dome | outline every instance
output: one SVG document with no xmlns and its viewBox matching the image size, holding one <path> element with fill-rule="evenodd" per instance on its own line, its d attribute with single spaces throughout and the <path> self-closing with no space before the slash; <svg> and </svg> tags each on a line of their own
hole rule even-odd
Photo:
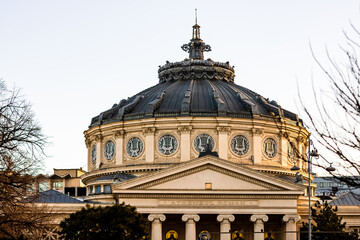
<svg viewBox="0 0 360 240">
<path fill-rule="evenodd" d="M 244 87 L 238 85 L 234 83 L 235 72 L 234 67 L 230 66 L 229 62 L 223 63 L 214 61 L 210 59 L 204 60 L 203 52 L 211 50 L 210 46 L 205 44 L 199 37 L 192 38 L 190 44 L 184 44 L 181 48 L 189 53 L 189 59 L 174 63 L 168 62 L 164 65 L 159 67 L 158 73 L 159 79 L 159 83 L 115 104 L 109 109 L 103 112 L 91 120 L 91 127 L 114 122 L 156 117 L 157 118 L 173 116 L 218 116 L 240 118 L 253 118 L 254 116 L 273 117 L 275 116 L 288 118 L 299 123 L 301 123 L 297 115 L 289 111 L 282 109 L 280 105 Z M 194 31 L 200 26 L 194 25 Z"/>
<path fill-rule="evenodd" d="M 172 166 L 192 161 L 212 152 L 219 160 L 247 166 L 256 170 L 283 176 L 294 175 L 289 169 L 295 164 L 303 170 L 306 170 L 306 162 L 302 162 L 300 155 L 306 153 L 307 141 L 309 134 L 296 114 L 281 108 L 279 104 L 235 83 L 235 69 L 229 62 L 218 62 L 204 58 L 204 52 L 211 51 L 211 47 L 203 42 L 200 37 L 200 26 L 196 24 L 193 27 L 193 36 L 188 44 L 184 44 L 181 48 L 190 54 L 188 58 L 178 62 L 168 62 L 158 68 L 159 83 L 115 104 L 109 109 L 92 118 L 89 128 L 84 132 L 86 145 L 88 149 L 88 173 L 83 176 L 82 180 L 91 190 L 100 183 L 105 186 L 119 181 L 113 176 L 126 176 L 122 181 L 164 170 Z"/>
</svg>

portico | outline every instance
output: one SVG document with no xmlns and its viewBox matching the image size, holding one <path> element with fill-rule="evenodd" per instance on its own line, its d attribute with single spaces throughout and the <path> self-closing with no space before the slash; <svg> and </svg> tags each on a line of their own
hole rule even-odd
<svg viewBox="0 0 360 240">
<path fill-rule="evenodd" d="M 154 174 L 150 174 L 130 180 L 114 184 L 113 192 L 117 197 L 117 201 L 122 202 L 136 206 L 139 212 L 147 214 L 152 226 L 152 240 L 161 240 L 166 239 L 166 234 L 170 231 L 176 231 L 179 240 L 193 240 L 198 239 L 201 232 L 209 232 L 212 240 L 231 240 L 230 231 L 241 233 L 244 239 L 263 240 L 266 233 L 273 232 L 277 239 L 296 240 L 296 233 L 291 233 L 297 229 L 296 224 L 300 219 L 297 212 L 297 198 L 305 192 L 303 185 L 284 180 L 273 175 L 259 172 L 244 166 L 232 163 L 214 156 L 206 156 L 173 166 Z M 290 232 L 284 235 L 279 234 L 285 229 Z"/>
</svg>

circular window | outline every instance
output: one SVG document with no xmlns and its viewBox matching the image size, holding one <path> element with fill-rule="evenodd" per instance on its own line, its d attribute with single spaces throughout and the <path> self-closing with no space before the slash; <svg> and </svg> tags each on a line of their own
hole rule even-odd
<svg viewBox="0 0 360 240">
<path fill-rule="evenodd" d="M 95 144 L 92 148 L 91 153 L 91 160 L 94 165 L 96 162 L 96 154 L 97 150 Z"/>
<path fill-rule="evenodd" d="M 249 151 L 249 147 L 250 145 L 248 139 L 244 136 L 242 135 L 238 135 L 234 137 L 231 142 L 231 148 L 234 153 L 240 156 L 244 155 Z"/>
<path fill-rule="evenodd" d="M 267 138 L 263 143 L 263 151 L 266 156 L 270 158 L 276 157 L 275 156 L 277 152 L 277 146 L 275 140 L 271 138 Z"/>
<path fill-rule="evenodd" d="M 141 139 L 137 137 L 134 137 L 130 139 L 127 144 L 127 151 L 128 155 L 132 157 L 136 157 L 140 155 L 142 153 L 143 149 L 143 143 Z"/>
<path fill-rule="evenodd" d="M 105 157 L 107 160 L 111 160 L 114 157 L 115 153 L 115 146 L 114 142 L 110 140 L 111 141 L 106 142 L 104 151 Z"/>
<path fill-rule="evenodd" d="M 169 155 L 175 152 L 177 148 L 178 144 L 177 140 L 174 136 L 170 135 L 165 135 L 161 137 L 158 142 L 158 148 L 161 153 L 165 155 Z"/>
<path fill-rule="evenodd" d="M 201 152 L 205 152 L 207 149 L 212 150 L 214 149 L 215 143 L 213 139 L 210 135 L 206 134 L 201 134 L 197 136 L 194 141 L 194 146 L 197 152 L 198 150 L 199 154 Z"/>
</svg>

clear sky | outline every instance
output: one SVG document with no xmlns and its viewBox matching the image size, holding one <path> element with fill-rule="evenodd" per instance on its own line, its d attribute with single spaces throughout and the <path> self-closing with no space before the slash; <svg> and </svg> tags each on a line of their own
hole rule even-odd
<svg viewBox="0 0 360 240">
<path fill-rule="evenodd" d="M 198 22 L 201 27 L 201 38 L 212 47 L 212 52 L 205 53 L 205 58 L 210 58 L 216 61 L 228 61 L 235 66 L 236 75 L 235 82 L 279 103 L 285 109 L 302 114 L 298 107 L 298 85 L 305 100 L 310 99 L 312 82 L 321 87 L 327 84 L 311 56 L 310 44 L 320 60 L 325 60 L 325 46 L 329 49 L 332 56 L 341 60 L 339 46 L 344 44 L 343 30 L 349 31 L 349 20 L 359 26 L 360 0 L 251 0 L 215 1 L 207 0 L 175 1 L 141 0 L 135 1 L 107 0 L 0 0 L 0 76 L 10 87 L 15 86 L 21 88 L 26 99 L 32 103 L 35 114 L 52 143 L 45 149 L 49 156 L 45 162 L 45 169 L 50 173 L 52 168 L 86 168 L 86 149 L 83 133 L 89 126 L 91 118 L 108 109 L 115 103 L 157 83 L 157 66 L 165 64 L 165 60 L 174 61 L 182 60 L 188 56 L 179 47 L 191 39 L 191 28 L 194 23 L 194 9 L 198 8 Z"/>
</svg>

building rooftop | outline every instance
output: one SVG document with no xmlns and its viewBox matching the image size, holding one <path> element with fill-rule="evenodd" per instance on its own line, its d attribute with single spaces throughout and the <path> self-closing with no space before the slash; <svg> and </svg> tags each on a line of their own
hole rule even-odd
<svg viewBox="0 0 360 240">
<path fill-rule="evenodd" d="M 57 191 L 52 189 L 50 189 L 50 190 L 42 192 L 41 192 L 36 196 L 32 198 L 36 203 L 84 203 L 84 202 Z"/>
<path fill-rule="evenodd" d="M 340 206 L 345 205 L 349 206 L 350 205 L 354 206 L 355 205 L 360 206 L 360 195 L 359 195 L 356 193 L 352 192 L 349 192 L 335 199 L 328 204 L 333 205 Z"/>
</svg>

